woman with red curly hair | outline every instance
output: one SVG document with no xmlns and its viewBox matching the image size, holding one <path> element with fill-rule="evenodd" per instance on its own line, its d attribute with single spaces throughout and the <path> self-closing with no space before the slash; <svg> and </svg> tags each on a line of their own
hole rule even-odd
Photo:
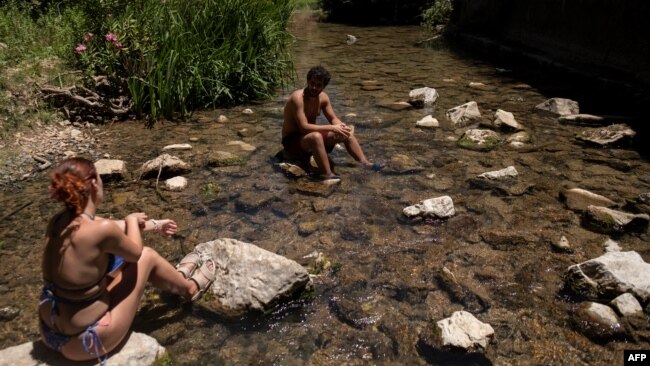
<svg viewBox="0 0 650 366">
<path fill-rule="evenodd" d="M 64 203 L 65 209 L 53 217 L 48 224 L 45 247 L 42 264 L 44 286 L 39 307 L 41 337 L 44 343 L 68 359 L 80 361 L 96 358 L 104 363 L 107 354 L 121 343 L 128 332 L 138 308 L 147 281 L 161 289 L 196 301 L 215 279 L 215 266 L 212 260 L 202 261 L 197 252 L 190 252 L 176 268 L 154 250 L 142 244 L 141 231 L 157 231 L 166 236 L 172 236 L 176 231 L 176 223 L 171 220 L 148 220 L 146 213 L 131 213 L 123 220 L 109 220 L 96 216 L 96 211 L 103 199 L 103 183 L 92 162 L 82 158 L 71 158 L 63 161 L 52 171 L 50 189 L 51 197 Z"/>
</svg>

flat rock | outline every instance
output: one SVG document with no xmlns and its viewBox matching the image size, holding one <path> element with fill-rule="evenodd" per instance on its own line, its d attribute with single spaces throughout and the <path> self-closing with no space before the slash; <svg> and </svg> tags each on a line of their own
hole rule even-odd
<svg viewBox="0 0 650 366">
<path fill-rule="evenodd" d="M 165 153 L 152 160 L 146 162 L 142 165 L 141 169 L 143 177 L 157 177 L 160 170 L 161 176 L 168 177 L 188 173 L 191 169 L 190 165 L 186 163 L 177 157 Z"/>
<path fill-rule="evenodd" d="M 413 106 L 407 102 L 401 101 L 396 101 L 382 100 L 377 103 L 377 106 L 384 108 L 387 108 L 396 111 L 401 111 L 414 108 L 413 107 Z"/>
<path fill-rule="evenodd" d="M 278 166 L 287 176 L 295 178 L 303 177 L 307 175 L 306 171 L 304 169 L 297 165 L 284 162 L 283 163 L 279 163 Z"/>
<path fill-rule="evenodd" d="M 238 155 L 229 152 L 221 151 L 214 151 L 209 154 L 207 161 L 207 166 L 218 167 L 233 166 L 238 165 L 242 165 L 246 163 L 246 159 Z"/>
<path fill-rule="evenodd" d="M 162 151 L 183 150 L 190 150 L 192 149 L 192 145 L 188 144 L 170 144 L 172 145 L 168 145 L 162 148 Z"/>
<path fill-rule="evenodd" d="M 249 152 L 252 152 L 256 150 L 256 147 L 250 144 L 246 143 L 242 141 L 230 141 L 225 145 L 230 146 L 238 146 L 241 150 Z"/>
<path fill-rule="evenodd" d="M 453 200 L 448 196 L 440 196 L 442 197 L 433 198 L 421 201 L 418 204 L 406 207 L 403 211 L 404 215 L 410 218 L 419 216 L 424 217 L 428 217 L 447 218 L 455 215 L 455 210 Z"/>
<path fill-rule="evenodd" d="M 578 102 L 569 99 L 561 98 L 551 98 L 542 103 L 538 104 L 535 108 L 561 116 L 568 115 L 579 114 L 579 106 Z"/>
<path fill-rule="evenodd" d="M 209 291 L 213 295 L 203 300 L 212 309 L 227 316 L 240 316 L 251 311 L 262 312 L 269 309 L 281 300 L 289 297 L 313 284 L 306 269 L 294 261 L 263 249 L 251 244 L 232 239 L 223 238 L 200 244 L 195 248 L 204 259 L 211 258 L 215 261 L 217 272 L 215 281 Z"/>
<path fill-rule="evenodd" d="M 483 129 L 468 129 L 458 141 L 458 146 L 471 150 L 488 151 L 497 147 L 502 141 L 501 137 L 494 131 Z"/>
<path fill-rule="evenodd" d="M 424 170 L 424 169 L 417 160 L 409 156 L 402 154 L 396 154 L 390 158 L 389 162 L 383 171 L 389 174 L 407 174 L 416 173 Z"/>
<path fill-rule="evenodd" d="M 616 203 L 608 198 L 580 188 L 563 189 L 560 193 L 560 199 L 563 200 L 567 207 L 570 209 L 578 211 L 585 211 L 589 205 L 608 207 L 612 207 L 616 206 Z"/>
<path fill-rule="evenodd" d="M 580 134 L 576 136 L 576 139 L 600 146 L 609 146 L 628 143 L 637 133 L 628 126 L 624 124 L 615 124 L 610 126 L 582 131 Z"/>
<path fill-rule="evenodd" d="M 88 366 L 97 364 L 96 360 L 84 362 L 72 362 L 66 359 L 59 353 L 53 351 L 48 348 L 40 341 L 24 343 L 13 347 L 10 347 L 0 351 L 0 366 L 68 366 L 72 364 L 81 366 L 86 365 Z M 154 362 L 165 354 L 165 348 L 160 345 L 153 337 L 140 333 L 132 332 L 129 336 L 124 346 L 120 349 L 112 352 L 109 356 L 106 363 L 107 366 L 119 366 L 123 365 L 136 366 L 149 366 L 154 364 Z"/>
<path fill-rule="evenodd" d="M 477 176 L 483 178 L 497 180 L 495 179 L 510 178 L 515 177 L 519 174 L 514 166 L 509 166 L 505 168 L 500 170 L 487 172 L 481 174 Z"/>
<path fill-rule="evenodd" d="M 597 126 L 608 124 L 609 120 L 603 117 L 589 114 L 571 114 L 569 115 L 565 115 L 558 117 L 558 122 L 564 124 L 586 125 Z"/>
<path fill-rule="evenodd" d="M 646 263 L 637 252 L 631 251 L 623 252 L 613 251 L 596 258 L 577 264 L 568 267 L 565 277 L 565 282 L 569 288 L 578 294 L 592 300 L 605 300 L 609 301 L 624 293 L 630 293 L 643 302 L 650 300 L 650 264 Z"/>
</svg>

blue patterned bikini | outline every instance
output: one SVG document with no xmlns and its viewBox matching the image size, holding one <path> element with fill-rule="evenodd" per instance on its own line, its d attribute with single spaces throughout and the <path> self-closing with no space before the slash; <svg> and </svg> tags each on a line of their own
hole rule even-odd
<svg viewBox="0 0 650 366">
<path fill-rule="evenodd" d="M 58 352 L 61 352 L 61 348 L 73 338 L 81 334 L 83 346 L 86 352 L 97 357 L 99 362 L 104 365 L 106 361 L 106 351 L 100 338 L 95 329 L 98 326 L 107 326 L 109 323 L 102 323 L 98 320 L 83 331 L 79 333 L 69 335 L 61 333 L 58 329 L 53 329 L 41 318 L 40 321 L 40 328 L 43 335 L 43 341 L 46 346 Z M 82 300 L 71 300 L 55 295 L 56 289 L 71 290 L 59 287 L 53 282 L 46 281 L 40 299 L 39 305 L 50 302 L 51 306 L 50 313 L 50 323 L 55 328 L 55 318 L 58 314 L 57 303 L 80 305 L 92 303 L 101 297 L 102 293 L 96 295 L 91 298 Z M 105 275 L 114 271 L 122 265 L 124 258 L 110 254 L 110 259 Z M 84 289 L 75 289 L 74 291 L 84 292 L 95 286 L 104 279 L 102 278 L 96 283 Z M 105 354 L 100 357 L 101 351 Z"/>
</svg>

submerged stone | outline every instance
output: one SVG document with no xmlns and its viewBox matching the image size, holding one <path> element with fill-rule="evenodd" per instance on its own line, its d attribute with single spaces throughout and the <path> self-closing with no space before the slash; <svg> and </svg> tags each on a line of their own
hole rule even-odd
<svg viewBox="0 0 650 366">
<path fill-rule="evenodd" d="M 578 102 L 569 99 L 561 98 L 551 98 L 542 103 L 538 104 L 536 107 L 537 109 L 555 114 L 560 116 L 578 114 L 579 112 L 579 106 Z"/>
<path fill-rule="evenodd" d="M 621 325 L 617 315 L 609 306 L 593 302 L 583 302 L 574 309 L 574 323 L 577 329 L 588 337 L 597 340 L 609 340 L 625 333 L 624 329 Z"/>
<path fill-rule="evenodd" d="M 624 124 L 618 124 L 596 129 L 586 130 L 575 137 L 581 141 L 587 142 L 601 146 L 608 146 L 625 143 L 629 142 L 637 133 L 628 126 Z"/>
<path fill-rule="evenodd" d="M 458 146 L 468 149 L 473 150 L 486 151 L 491 150 L 498 146 L 502 141 L 499 135 L 495 132 L 491 130 L 473 129 L 468 129 L 458 141 Z"/>
</svg>

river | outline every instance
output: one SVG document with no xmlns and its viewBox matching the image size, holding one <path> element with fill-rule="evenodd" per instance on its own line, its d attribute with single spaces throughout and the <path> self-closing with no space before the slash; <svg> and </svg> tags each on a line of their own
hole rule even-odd
<svg viewBox="0 0 650 366">
<path fill-rule="evenodd" d="M 608 237 L 581 226 L 581 218 L 557 198 L 562 188 L 584 188 L 622 203 L 650 190 L 650 163 L 634 148 L 597 148 L 577 143 L 575 137 L 584 127 L 560 124 L 555 117 L 536 112 L 534 107 L 548 98 L 574 96 L 575 90 L 556 87 L 553 95 L 544 93 L 533 81 L 524 81 L 496 65 L 458 53 L 443 45 L 425 49 L 415 44 L 426 37 L 418 27 L 355 27 L 315 22 L 309 18 L 297 18 L 292 24 L 297 81 L 269 102 L 195 113 L 188 123 L 160 122 L 149 128 L 137 121 L 100 126 L 100 152 L 125 161 L 134 179 L 105 185 L 106 197 L 99 215 L 119 217 L 141 210 L 153 217 L 172 217 L 178 222 L 179 232 L 171 241 L 152 235 L 144 240 L 174 263 L 194 245 L 220 237 L 238 239 L 310 265 L 309 254 L 320 251 L 333 267 L 317 273 L 313 297 L 284 302 L 267 314 L 227 320 L 200 305 L 179 307 L 178 300 L 149 289 L 132 329 L 154 336 L 168 351 L 175 364 L 331 365 L 336 364 L 425 364 L 438 358 L 419 339 L 435 322 L 458 310 L 467 310 L 496 330 L 494 340 L 473 364 L 516 365 L 620 365 L 629 340 L 594 342 L 573 329 L 571 311 L 576 299 L 560 291 L 567 266 L 604 254 L 603 243 Z M 306 183 L 286 176 L 277 168 L 284 100 L 293 88 L 301 87 L 309 66 L 323 64 L 333 75 L 327 90 L 338 116 L 353 126 L 368 158 L 388 164 L 382 173 L 360 169 L 344 151 L 335 150 L 331 156 L 343 181 L 333 188 L 310 190 Z M 26 183 L 20 192 L 0 192 L 4 213 L 27 204 L 25 208 L 1 222 L 0 307 L 17 306 L 21 311 L 15 318 L 0 322 L 0 348 L 38 339 L 36 310 L 40 291 L 40 258 L 46 221 L 60 207 L 47 199 L 47 176 Z M 517 148 L 504 144 L 488 152 L 461 149 L 456 142 L 466 128 L 455 129 L 445 116 L 444 111 L 474 99 L 487 121 L 498 108 L 512 112 L 534 139 L 527 147 Z M 193 166 L 186 191 L 156 193 L 155 180 L 134 181 L 140 164 L 159 155 L 163 145 L 191 142 L 193 150 L 174 153 Z M 457 214 L 448 220 L 409 221 L 402 214 L 403 208 L 424 199 L 445 195 L 452 197 Z M 513 165 L 527 190 L 507 193 L 472 187 L 469 178 Z M 397 111 L 380 105 L 408 99 L 409 90 L 426 86 L 436 88 L 440 95 L 435 107 Z M 210 151 L 230 151 L 248 158 L 243 166 L 211 168 L 205 164 Z M 648 234 L 624 234 L 614 238 L 624 250 L 636 250 L 649 261 Z M 430 114 L 441 122 L 437 129 L 415 128 L 416 121 Z M 551 244 L 566 236 L 574 252 L 555 252 Z M 257 148 L 249 154 L 226 142 L 241 140 Z M 451 271 L 459 285 L 450 285 L 442 269 Z M 357 43 L 346 45 L 347 34 L 357 36 Z M 479 89 L 468 87 L 470 81 L 486 84 Z M 230 119 L 225 123 L 216 122 L 222 113 Z M 650 349 L 646 340 L 633 347 Z M 253 109 L 253 115 L 242 114 L 244 108 Z"/>
</svg>

